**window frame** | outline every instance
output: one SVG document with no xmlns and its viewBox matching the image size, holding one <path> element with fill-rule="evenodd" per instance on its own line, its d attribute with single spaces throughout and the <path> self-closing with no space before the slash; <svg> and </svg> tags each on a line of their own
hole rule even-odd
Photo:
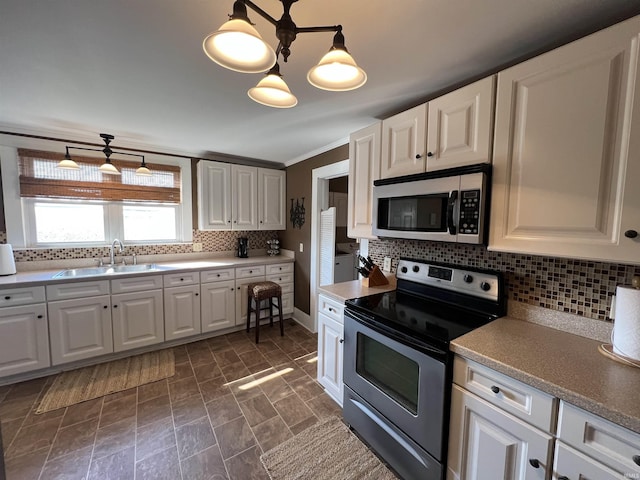
<svg viewBox="0 0 640 480">
<path fill-rule="evenodd" d="M 122 238 L 123 231 L 114 231 L 112 217 L 119 214 L 113 211 L 115 205 L 109 205 L 105 210 L 105 231 L 106 241 L 102 242 L 46 243 L 38 244 L 35 240 L 35 219 L 32 200 L 39 201 L 57 201 L 53 199 L 34 198 L 30 199 L 20 197 L 18 148 L 27 148 L 60 152 L 64 148 L 59 142 L 45 147 L 40 143 L 34 145 L 33 139 L 17 139 L 14 146 L 0 145 L 0 166 L 2 177 L 2 189 L 4 204 L 7 241 L 16 248 L 87 248 L 108 245 L 113 238 Z M 173 241 L 157 240 L 128 242 L 129 244 L 142 245 L 191 243 L 193 238 L 192 221 L 192 199 L 191 160 L 155 154 L 145 154 L 145 159 L 150 163 L 157 163 L 177 166 L 181 168 L 181 203 L 175 204 L 176 212 L 177 239 Z M 121 202 L 109 202 L 100 201 L 96 203 L 113 204 Z M 153 202 L 139 202 L 143 204 L 153 204 Z M 63 203 L 67 201 L 60 199 Z"/>
</svg>

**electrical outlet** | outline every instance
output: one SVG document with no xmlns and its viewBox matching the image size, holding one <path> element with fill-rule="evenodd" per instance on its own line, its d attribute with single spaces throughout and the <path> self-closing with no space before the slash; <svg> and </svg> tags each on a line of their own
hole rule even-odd
<svg viewBox="0 0 640 480">
<path fill-rule="evenodd" d="M 391 270 L 391 257 L 384 257 L 383 264 L 383 271 L 390 272 Z"/>
<path fill-rule="evenodd" d="M 201 243 L 193 243 L 193 244 L 192 248 L 194 252 L 201 252 L 203 248 L 203 244 Z"/>
<path fill-rule="evenodd" d="M 302 241 L 299 245 L 299 252 L 303 252 L 304 251 L 304 247 Z"/>
</svg>

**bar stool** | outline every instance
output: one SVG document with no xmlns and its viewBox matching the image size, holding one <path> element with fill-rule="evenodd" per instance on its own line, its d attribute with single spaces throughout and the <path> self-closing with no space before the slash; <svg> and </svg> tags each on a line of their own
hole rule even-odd
<svg viewBox="0 0 640 480">
<path fill-rule="evenodd" d="M 247 286 L 248 292 L 247 315 L 247 322 L 246 331 L 249 333 L 251 313 L 255 311 L 256 323 L 255 327 L 256 337 L 256 343 L 259 343 L 259 330 L 260 320 L 270 318 L 270 326 L 273 326 L 273 307 L 278 308 L 278 312 L 280 324 L 280 335 L 284 336 L 284 328 L 282 312 L 282 290 L 279 284 L 271 281 L 263 281 L 261 282 L 252 283 Z M 269 299 L 269 317 L 260 318 L 260 305 L 262 301 Z M 273 299 L 277 297 L 278 304 L 274 305 Z M 252 308 L 252 298 L 255 304 L 255 308 Z"/>
</svg>

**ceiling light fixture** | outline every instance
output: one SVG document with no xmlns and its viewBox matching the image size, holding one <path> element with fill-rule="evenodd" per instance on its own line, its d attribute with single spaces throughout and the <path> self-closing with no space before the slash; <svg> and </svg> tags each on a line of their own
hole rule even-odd
<svg viewBox="0 0 640 480">
<path fill-rule="evenodd" d="M 246 73 L 267 72 L 266 77 L 259 82 L 257 86 L 248 91 L 248 95 L 257 102 L 269 106 L 280 108 L 289 108 L 297 105 L 297 100 L 282 78 L 277 61 L 280 54 L 286 64 L 291 53 L 290 48 L 298 33 L 321 32 L 336 32 L 331 49 L 322 58 L 319 63 L 308 72 L 307 79 L 315 87 L 331 91 L 346 91 L 358 88 L 366 82 L 367 76 L 363 69 L 358 66 L 346 48 L 341 25 L 309 27 L 297 27 L 289 13 L 292 4 L 299 0 L 280 0 L 283 5 L 284 12 L 280 20 L 276 20 L 250 0 L 236 0 L 233 5 L 233 13 L 229 16 L 230 20 L 223 24 L 218 31 L 211 34 L 204 39 L 203 48 L 209 58 L 220 65 L 231 70 Z M 276 38 L 280 41 L 276 50 L 263 40 L 248 18 L 247 6 L 276 27 Z"/>
<path fill-rule="evenodd" d="M 140 166 L 136 171 L 136 175 L 145 176 L 151 176 L 152 173 L 147 166 L 143 155 L 113 151 L 110 146 L 111 141 L 114 139 L 114 136 L 109 134 L 101 133 L 100 135 L 106 146 L 102 149 L 97 149 L 81 147 L 66 146 L 65 158 L 58 163 L 58 168 L 75 170 L 79 170 L 80 166 L 72 159 L 69 153 L 69 149 L 89 151 L 100 151 L 104 153 L 105 157 L 105 162 L 98 168 L 102 173 L 112 175 L 120 175 L 121 173 L 112 163 L 110 158 L 112 154 L 125 155 L 138 157 L 142 158 Z"/>
</svg>

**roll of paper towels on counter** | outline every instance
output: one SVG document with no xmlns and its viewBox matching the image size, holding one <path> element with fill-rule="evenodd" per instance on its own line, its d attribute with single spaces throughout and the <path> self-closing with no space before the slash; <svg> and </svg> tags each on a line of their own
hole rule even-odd
<svg viewBox="0 0 640 480">
<path fill-rule="evenodd" d="M 12 247 L 10 244 L 0 244 L 0 275 L 10 275 L 16 273 L 16 269 L 14 257 Z"/>
<path fill-rule="evenodd" d="M 613 349 L 614 353 L 636 360 L 640 360 L 640 289 L 626 286 L 618 286 L 616 290 L 615 322 L 613 332 Z"/>
</svg>

